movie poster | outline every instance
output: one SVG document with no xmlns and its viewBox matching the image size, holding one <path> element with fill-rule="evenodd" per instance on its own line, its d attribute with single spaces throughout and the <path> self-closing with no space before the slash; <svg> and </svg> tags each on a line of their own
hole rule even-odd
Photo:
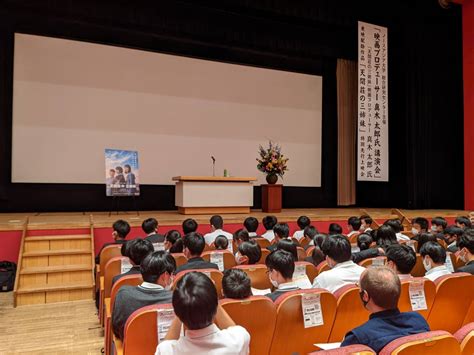
<svg viewBox="0 0 474 355">
<path fill-rule="evenodd" d="M 139 187 L 139 174 L 138 151 L 132 151 L 112 149 L 105 149 L 106 186 L 106 196 L 139 196 L 140 192 Z"/>
</svg>

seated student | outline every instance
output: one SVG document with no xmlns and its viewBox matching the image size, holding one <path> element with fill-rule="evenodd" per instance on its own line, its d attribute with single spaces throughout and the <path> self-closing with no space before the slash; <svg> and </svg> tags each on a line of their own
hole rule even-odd
<svg viewBox="0 0 474 355">
<path fill-rule="evenodd" d="M 460 216 L 455 219 L 455 224 L 459 227 L 464 229 L 467 228 L 472 228 L 472 226 L 471 222 L 469 218 L 465 216 Z"/>
<path fill-rule="evenodd" d="M 373 221 L 371 217 L 367 215 L 363 215 L 360 217 L 361 223 L 360 231 L 363 232 L 368 233 L 372 231 L 372 228 L 371 228 Z"/>
<path fill-rule="evenodd" d="M 313 226 L 312 225 L 305 227 L 303 233 L 305 239 L 309 241 L 308 242 L 305 246 L 304 248 L 306 251 L 309 247 L 314 246 L 314 241 L 313 239 L 318 233 L 317 229 Z"/>
<path fill-rule="evenodd" d="M 335 223 L 331 223 L 329 226 L 328 233 L 328 235 L 338 235 L 342 234 L 343 230 L 341 226 L 339 224 Z"/>
<path fill-rule="evenodd" d="M 298 255 L 297 246 L 292 240 L 288 239 L 281 239 L 276 245 L 276 250 L 284 250 L 288 252 L 293 255 L 295 263 L 297 260 L 298 262 Z"/>
<path fill-rule="evenodd" d="M 360 229 L 362 224 L 360 219 L 357 217 L 353 216 L 348 219 L 348 228 L 349 232 L 347 236 L 349 238 L 353 235 L 359 233 L 360 233 Z"/>
<path fill-rule="evenodd" d="M 273 230 L 274 226 L 279 222 L 275 216 L 267 216 L 262 219 L 262 223 L 266 231 L 262 236 L 264 238 L 271 242 L 274 240 L 274 234 Z"/>
<path fill-rule="evenodd" d="M 124 244 L 128 241 L 124 240 L 130 231 L 130 227 L 129 223 L 123 220 L 118 220 L 112 225 L 113 233 L 112 231 L 112 236 L 114 240 L 114 242 L 104 244 L 99 252 L 95 258 L 95 262 L 96 264 L 100 264 L 100 254 L 103 249 L 107 246 L 117 244 Z"/>
<path fill-rule="evenodd" d="M 315 247 L 312 252 L 311 256 L 307 257 L 306 257 L 304 261 L 312 263 L 316 267 L 325 260 L 325 256 L 324 254 L 318 246 L 315 246 Z"/>
<path fill-rule="evenodd" d="M 270 281 L 275 288 L 275 291 L 265 295 L 274 301 L 283 294 L 287 292 L 298 290 L 299 288 L 293 281 L 292 279 L 295 267 L 294 256 L 284 250 L 275 250 L 267 256 L 265 262 Z"/>
<path fill-rule="evenodd" d="M 227 237 L 223 235 L 218 235 L 220 236 L 217 236 L 214 242 L 215 249 L 218 250 L 227 250 L 229 245 L 229 241 Z"/>
<path fill-rule="evenodd" d="M 418 238 L 420 234 L 424 233 L 428 233 L 428 231 L 429 223 L 427 219 L 422 217 L 417 217 L 412 220 L 412 233 L 414 237 L 411 239 L 417 240 L 418 242 Z"/>
<path fill-rule="evenodd" d="M 357 245 L 360 251 L 368 250 L 373 242 L 373 240 L 372 238 L 369 234 L 365 233 L 361 233 L 357 238 Z"/>
<path fill-rule="evenodd" d="M 437 237 L 434 235 L 430 233 L 422 233 L 422 234 L 418 236 L 417 252 L 420 253 L 420 251 L 423 245 L 428 242 L 437 242 Z"/>
<path fill-rule="evenodd" d="M 239 265 L 253 265 L 258 263 L 262 256 L 261 247 L 257 243 L 252 240 L 243 242 L 238 246 L 238 251 L 235 256 L 236 263 Z"/>
<path fill-rule="evenodd" d="M 258 220 L 254 217 L 247 217 L 244 221 L 244 225 L 245 229 L 248 233 L 250 238 L 254 238 L 259 237 L 257 233 L 257 231 L 259 224 Z"/>
<path fill-rule="evenodd" d="M 176 273 L 186 270 L 199 269 L 218 269 L 218 266 L 216 264 L 205 261 L 201 256 L 202 253 L 205 247 L 205 243 L 204 239 L 202 235 L 196 232 L 191 232 L 184 236 L 183 242 L 184 246 L 183 252 L 188 260 L 184 265 L 182 265 L 176 269 Z"/>
<path fill-rule="evenodd" d="M 463 235 L 459 238 L 458 243 L 459 253 L 459 257 L 465 264 L 465 266 L 459 268 L 456 272 L 465 272 L 470 273 L 474 275 L 474 229 L 466 229 Z"/>
<path fill-rule="evenodd" d="M 205 354 L 209 355 L 228 354 L 245 355 L 249 354 L 250 335 L 243 327 L 236 325 L 218 302 L 217 292 L 214 283 L 205 275 L 198 272 L 191 272 L 179 280 L 173 294 L 172 302 L 176 317 L 173 321 L 164 340 L 158 344 L 155 355 L 170 354 Z M 180 337 L 180 333 L 183 328 L 185 329 L 184 335 Z"/>
<path fill-rule="evenodd" d="M 426 271 L 424 276 L 432 281 L 434 281 L 441 276 L 451 274 L 451 271 L 448 270 L 445 263 L 446 259 L 446 251 L 439 243 L 435 242 L 427 242 L 421 247 L 420 253 L 423 259 L 423 264 Z"/>
<path fill-rule="evenodd" d="M 222 282 L 222 291 L 224 298 L 239 299 L 245 299 L 252 296 L 251 285 L 251 281 L 247 274 L 243 270 L 237 269 L 229 269 L 224 271 Z"/>
<path fill-rule="evenodd" d="M 210 245 L 213 243 L 217 236 L 222 235 L 226 237 L 230 240 L 232 240 L 232 234 L 227 232 L 223 230 L 223 218 L 219 215 L 215 215 L 210 218 L 210 220 L 211 232 L 204 235 L 204 237 L 206 244 Z"/>
<path fill-rule="evenodd" d="M 176 268 L 176 263 L 173 257 L 168 253 L 164 251 L 156 251 L 146 257 L 141 264 L 140 269 L 143 279 L 143 283 L 139 286 L 125 286 L 121 287 L 116 296 L 115 302 L 112 314 L 112 328 L 114 333 L 119 339 L 123 339 L 124 327 L 129 316 L 136 310 L 145 306 L 156 304 L 171 303 L 172 295 L 170 289 L 172 282 L 172 276 Z"/>
<path fill-rule="evenodd" d="M 444 239 L 447 244 L 447 250 L 450 252 L 454 253 L 458 251 L 457 242 L 464 232 L 464 229 L 455 225 L 451 225 L 451 226 L 446 227 L 444 231 Z"/>
<path fill-rule="evenodd" d="M 304 229 L 309 226 L 310 226 L 311 222 L 309 218 L 306 216 L 300 216 L 297 221 L 297 224 L 299 228 L 299 230 L 295 231 L 293 235 L 293 239 L 294 238 L 299 242 L 304 236 Z"/>
<path fill-rule="evenodd" d="M 131 263 L 133 265 L 131 269 L 127 272 L 114 276 L 112 280 L 112 284 L 114 284 L 121 278 L 128 275 L 140 274 L 140 265 L 143 260 L 150 254 L 154 251 L 153 244 L 149 240 L 137 238 L 139 239 L 129 240 L 125 245 L 127 245 L 126 250 Z"/>
<path fill-rule="evenodd" d="M 386 249 L 385 254 L 387 258 L 387 263 L 386 265 L 397 273 L 401 281 L 412 278 L 411 272 L 416 264 L 416 254 L 412 248 L 406 245 L 391 245 Z"/>
<path fill-rule="evenodd" d="M 181 240 L 181 234 L 176 230 L 171 230 L 167 232 L 164 237 L 165 238 L 164 247 L 165 245 L 165 250 L 171 252 L 169 253 L 173 253 L 173 251 L 171 251 L 171 249 L 175 244 L 178 240 Z M 182 251 L 183 250 L 179 251 L 182 252 Z"/>
<path fill-rule="evenodd" d="M 431 220 L 431 232 L 435 234 L 438 233 L 444 233 L 444 231 L 447 226 L 447 222 L 445 218 L 441 217 L 436 217 Z"/>
<path fill-rule="evenodd" d="M 319 233 L 315 235 L 313 239 L 313 244 L 319 247 L 320 249 L 324 241 L 327 237 L 327 235 L 325 234 Z"/>
<path fill-rule="evenodd" d="M 384 225 L 387 226 L 391 227 L 393 230 L 395 232 L 397 241 L 407 241 L 411 239 L 407 236 L 401 233 L 403 231 L 403 227 L 399 220 L 397 219 L 392 219 L 384 222 Z"/>
<path fill-rule="evenodd" d="M 391 245 L 398 244 L 395 231 L 391 227 L 386 225 L 382 225 L 379 229 L 371 232 L 371 234 L 376 243 L 377 248 L 370 248 L 353 254 L 352 259 L 355 263 L 359 263 L 366 259 L 384 255 L 384 251 L 387 247 Z"/>
<path fill-rule="evenodd" d="M 289 227 L 287 223 L 279 223 L 275 225 L 273 229 L 275 238 L 274 239 L 272 245 L 268 246 L 267 249 L 271 251 L 277 250 L 276 249 L 276 245 L 280 240 L 284 239 L 288 239 L 289 235 Z"/>
<path fill-rule="evenodd" d="M 184 220 L 182 224 L 183 234 L 185 235 L 189 233 L 196 232 L 198 227 L 198 223 L 193 219 L 189 218 L 185 220 Z"/>
<path fill-rule="evenodd" d="M 321 273 L 314 279 L 313 288 L 323 288 L 333 293 L 341 287 L 347 284 L 354 284 L 358 281 L 361 273 L 366 269 L 354 263 L 351 259 L 351 246 L 347 237 L 340 235 L 332 235 L 325 239 L 322 246 L 322 251 L 326 256 L 326 260 L 331 270 L 325 271 Z"/>
<path fill-rule="evenodd" d="M 165 240 L 164 236 L 160 234 L 158 234 L 158 221 L 154 218 L 149 218 L 145 220 L 144 220 L 142 224 L 142 229 L 147 235 L 146 239 L 150 241 L 152 243 L 163 243 Z"/>
<path fill-rule="evenodd" d="M 237 245 L 238 247 L 241 243 L 245 242 L 248 242 L 250 239 L 248 232 L 244 229 L 240 229 L 233 233 L 233 239 Z"/>
<path fill-rule="evenodd" d="M 356 328 L 346 334 L 341 346 L 346 346 L 354 344 L 360 344 L 367 345 L 377 353 L 386 345 L 390 342 L 404 336 L 430 331 L 429 326 L 424 318 L 416 312 L 405 312 L 401 313 L 398 309 L 398 303 L 401 292 L 401 283 L 395 272 L 389 268 L 385 267 L 372 267 L 364 271 L 360 278 L 360 294 L 361 300 L 365 308 L 371 313 L 367 322 Z"/>
</svg>

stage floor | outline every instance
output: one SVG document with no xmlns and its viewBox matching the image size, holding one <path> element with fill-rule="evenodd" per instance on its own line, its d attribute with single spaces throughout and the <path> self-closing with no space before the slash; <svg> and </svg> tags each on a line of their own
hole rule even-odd
<svg viewBox="0 0 474 355">
<path fill-rule="evenodd" d="M 113 213 L 109 216 L 109 212 L 80 212 L 58 213 L 6 213 L 0 214 L 0 231 L 22 230 L 25 221 L 28 217 L 28 229 L 88 228 L 91 220 L 96 228 L 110 227 L 116 219 L 125 219 L 133 226 L 140 226 L 143 220 L 150 217 L 156 218 L 162 226 L 169 226 L 180 225 L 186 218 L 194 218 L 200 224 L 208 224 L 211 215 L 182 215 L 175 211 L 140 211 L 138 216 L 136 212 Z M 281 222 L 295 222 L 299 216 L 305 215 L 314 221 L 320 221 L 345 220 L 351 216 L 359 216 L 364 208 L 320 208 L 322 209 L 285 209 L 280 213 L 274 214 Z M 400 211 L 409 219 L 416 217 L 426 217 L 431 218 L 436 216 L 449 217 L 455 217 L 463 215 L 468 215 L 468 211 L 458 210 L 405 210 Z M 391 216 L 391 209 L 365 208 L 368 213 L 376 220 L 385 220 Z M 222 214 L 225 223 L 242 223 L 249 214 Z M 252 210 L 250 214 L 260 220 L 268 214 L 258 210 Z"/>
</svg>

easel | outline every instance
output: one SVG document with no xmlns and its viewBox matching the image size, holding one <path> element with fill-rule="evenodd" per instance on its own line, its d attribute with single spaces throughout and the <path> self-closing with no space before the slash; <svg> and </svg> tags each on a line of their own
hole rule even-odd
<svg viewBox="0 0 474 355">
<path fill-rule="evenodd" d="M 137 216 L 141 216 L 137 207 L 136 197 L 135 195 L 127 196 L 119 196 L 116 195 L 112 196 L 112 203 L 111 208 L 108 215 L 110 217 L 113 211 L 115 210 L 117 216 L 119 213 L 119 206 L 120 198 L 124 198 L 130 197 L 132 198 L 134 210 L 136 211 Z M 127 211 L 122 211 L 126 214 L 127 214 Z M 115 205 L 115 209 L 114 207 Z"/>
</svg>

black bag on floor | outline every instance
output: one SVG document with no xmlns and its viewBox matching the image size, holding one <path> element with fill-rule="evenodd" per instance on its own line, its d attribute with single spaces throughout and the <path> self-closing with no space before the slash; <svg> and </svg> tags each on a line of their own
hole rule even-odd
<svg viewBox="0 0 474 355">
<path fill-rule="evenodd" d="M 14 285 L 15 281 L 17 265 L 15 263 L 7 261 L 0 261 L 0 292 L 6 292 L 11 291 L 14 289 Z"/>
</svg>

